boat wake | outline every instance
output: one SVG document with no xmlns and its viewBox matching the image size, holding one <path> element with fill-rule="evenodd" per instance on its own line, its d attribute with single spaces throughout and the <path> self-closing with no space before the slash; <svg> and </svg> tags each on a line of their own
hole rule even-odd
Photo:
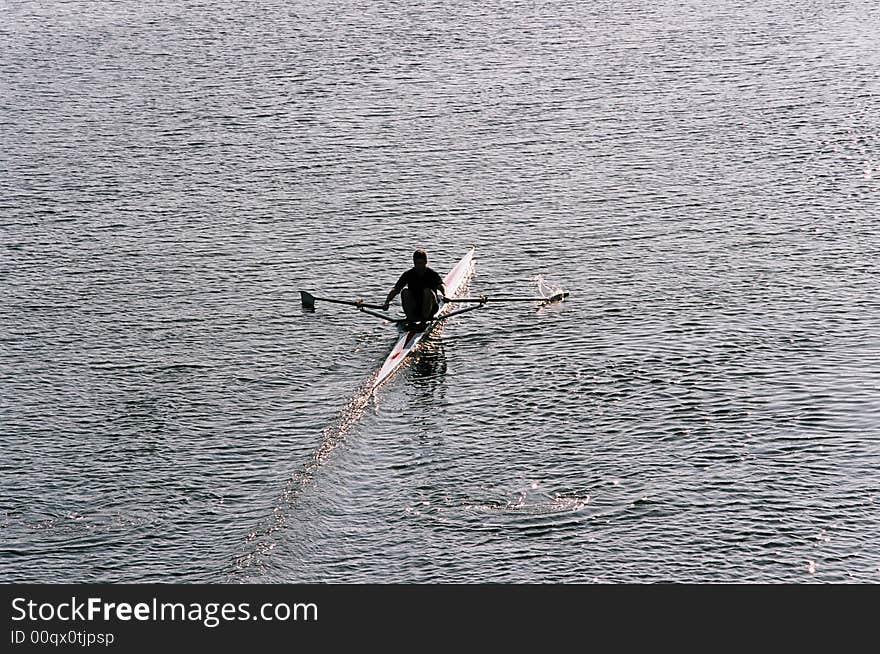
<svg viewBox="0 0 880 654">
<path fill-rule="evenodd" d="M 339 416 L 334 422 L 323 429 L 319 445 L 305 464 L 290 478 L 276 502 L 270 518 L 262 526 L 248 534 L 246 540 L 247 553 L 235 559 L 233 572 L 230 581 L 245 581 L 244 577 L 256 578 L 264 574 L 267 568 L 266 562 L 276 545 L 276 534 L 286 525 L 298 498 L 312 482 L 320 469 L 330 458 L 338 447 L 344 442 L 346 434 L 355 426 L 364 414 L 373 396 L 372 390 L 376 374 L 367 379 L 358 391 L 341 410 Z"/>
</svg>

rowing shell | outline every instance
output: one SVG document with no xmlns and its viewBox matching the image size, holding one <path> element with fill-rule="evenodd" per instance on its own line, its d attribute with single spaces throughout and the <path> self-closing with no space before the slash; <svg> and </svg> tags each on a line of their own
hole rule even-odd
<svg viewBox="0 0 880 654">
<path fill-rule="evenodd" d="M 442 322 L 443 317 L 449 314 L 451 309 L 450 303 L 444 303 L 436 314 L 435 318 L 431 320 L 423 331 L 403 329 L 396 343 L 380 369 L 372 388 L 373 391 L 378 387 L 401 366 L 408 356 L 418 345 L 436 326 Z M 467 254 L 460 260 L 444 278 L 445 296 L 453 299 L 462 293 L 467 282 L 473 272 L 474 247 L 471 247 Z"/>
</svg>

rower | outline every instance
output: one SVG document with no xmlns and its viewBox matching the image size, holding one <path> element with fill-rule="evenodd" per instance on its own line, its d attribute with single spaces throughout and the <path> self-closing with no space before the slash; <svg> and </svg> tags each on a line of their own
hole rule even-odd
<svg viewBox="0 0 880 654">
<path fill-rule="evenodd" d="M 417 323 L 416 329 L 424 329 L 428 320 L 436 314 L 440 307 L 439 303 L 445 295 L 445 288 L 441 276 L 435 271 L 427 266 L 428 260 L 426 250 L 418 249 L 413 254 L 413 268 L 404 272 L 389 293 L 384 304 L 384 308 L 387 312 L 390 303 L 399 292 L 401 296 L 401 303 L 408 320 L 412 323 Z"/>
</svg>

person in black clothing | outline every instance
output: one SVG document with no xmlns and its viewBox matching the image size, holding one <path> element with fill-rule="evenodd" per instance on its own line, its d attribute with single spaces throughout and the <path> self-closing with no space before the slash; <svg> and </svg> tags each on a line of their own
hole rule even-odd
<svg viewBox="0 0 880 654">
<path fill-rule="evenodd" d="M 401 293 L 401 301 L 404 312 L 409 320 L 424 328 L 426 322 L 439 310 L 438 293 L 440 298 L 444 297 L 445 289 L 441 276 L 435 271 L 427 266 L 427 253 L 420 248 L 413 253 L 413 267 L 405 272 L 401 276 L 386 298 L 383 309 L 387 310 L 391 302 L 397 294 Z"/>
</svg>

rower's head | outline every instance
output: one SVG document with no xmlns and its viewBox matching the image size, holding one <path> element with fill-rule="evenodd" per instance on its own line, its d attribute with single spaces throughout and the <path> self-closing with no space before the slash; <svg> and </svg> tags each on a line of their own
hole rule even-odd
<svg viewBox="0 0 880 654">
<path fill-rule="evenodd" d="M 413 254 L 413 263 L 415 268 L 419 270 L 424 270 L 427 266 L 427 262 L 428 260 L 426 251 L 422 249 L 417 249 Z"/>
</svg>

